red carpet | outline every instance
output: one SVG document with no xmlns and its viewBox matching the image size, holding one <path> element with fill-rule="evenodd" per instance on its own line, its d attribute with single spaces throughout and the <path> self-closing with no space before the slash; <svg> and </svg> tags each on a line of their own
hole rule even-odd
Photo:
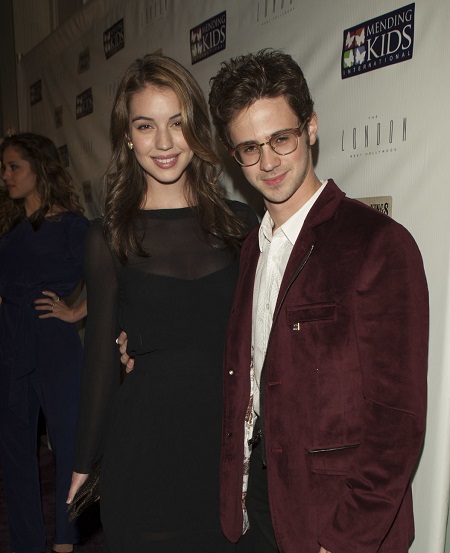
<svg viewBox="0 0 450 553">
<path fill-rule="evenodd" d="M 48 540 L 47 552 L 51 551 L 53 531 L 54 529 L 54 503 L 53 499 L 54 471 L 53 455 L 47 447 L 41 446 L 39 453 L 41 472 L 41 481 L 43 508 Z M 101 553 L 103 550 L 103 536 L 100 523 L 98 505 L 95 505 L 86 511 L 80 518 L 81 543 L 76 546 L 75 553 Z M 9 543 L 9 535 L 7 526 L 6 507 L 4 502 L 2 473 L 0 468 L 0 553 L 12 553 Z"/>
</svg>

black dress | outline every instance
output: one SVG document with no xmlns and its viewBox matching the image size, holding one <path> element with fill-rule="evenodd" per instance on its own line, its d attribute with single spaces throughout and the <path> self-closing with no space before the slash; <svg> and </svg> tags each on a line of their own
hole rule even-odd
<svg viewBox="0 0 450 553">
<path fill-rule="evenodd" d="M 85 342 L 85 365 L 82 383 L 81 415 L 75 469 L 79 472 L 89 472 L 93 462 L 103 453 L 101 484 L 101 514 L 109 552 L 132 553 L 137 552 L 206 553 L 244 551 L 242 543 L 237 547 L 226 540 L 221 533 L 219 518 L 219 467 L 222 403 L 222 355 L 227 321 L 238 273 L 238 256 L 228 249 L 212 247 L 203 236 L 192 209 L 177 209 L 140 211 L 138 223 L 148 257 L 131 257 L 127 265 L 121 266 L 104 243 L 100 224 L 94 224 L 88 237 L 85 269 L 88 289 L 88 319 Z M 126 330 L 129 339 L 128 351 L 135 359 L 134 369 L 120 384 L 116 338 L 120 329 Z M 231 201 L 231 206 L 249 228 L 257 224 L 256 216 L 246 205 Z"/>
</svg>

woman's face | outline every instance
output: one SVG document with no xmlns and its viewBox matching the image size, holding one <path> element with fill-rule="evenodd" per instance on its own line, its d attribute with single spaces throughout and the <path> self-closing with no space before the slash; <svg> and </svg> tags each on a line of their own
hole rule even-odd
<svg viewBox="0 0 450 553">
<path fill-rule="evenodd" d="M 139 164 L 145 172 L 149 188 L 163 192 L 168 190 L 172 194 L 177 189 L 182 192 L 185 182 L 185 172 L 194 155 L 186 141 L 182 132 L 181 109 L 180 101 L 174 91 L 168 88 L 156 88 L 148 85 L 144 90 L 134 95 L 131 99 L 129 107 L 129 120 L 130 138 L 133 145 L 133 150 Z"/>
<path fill-rule="evenodd" d="M 21 152 L 13 146 L 9 146 L 4 150 L 2 164 L 2 177 L 5 182 L 9 195 L 11 199 L 24 199 L 25 204 L 40 204 L 40 200 L 37 189 L 37 178 L 36 173 L 32 170 L 29 162 L 23 158 Z"/>
</svg>

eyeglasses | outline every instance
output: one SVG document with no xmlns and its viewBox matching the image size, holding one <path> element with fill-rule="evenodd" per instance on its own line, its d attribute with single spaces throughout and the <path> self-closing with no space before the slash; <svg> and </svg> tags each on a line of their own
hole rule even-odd
<svg viewBox="0 0 450 553">
<path fill-rule="evenodd" d="M 276 153 L 280 155 L 287 155 L 295 151 L 298 145 L 298 138 L 302 133 L 306 124 L 306 120 L 301 126 L 276 133 L 271 137 L 269 141 L 260 144 L 256 143 L 247 143 L 239 145 L 230 151 L 230 155 L 234 157 L 238 164 L 244 167 L 252 166 L 260 161 L 262 148 L 263 146 L 268 145 Z"/>
</svg>

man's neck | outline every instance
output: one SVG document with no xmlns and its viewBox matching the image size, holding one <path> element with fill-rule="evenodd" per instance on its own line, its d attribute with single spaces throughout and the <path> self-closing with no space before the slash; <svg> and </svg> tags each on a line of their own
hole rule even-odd
<svg viewBox="0 0 450 553">
<path fill-rule="evenodd" d="M 264 201 L 265 206 L 274 223 L 273 233 L 304 206 L 314 195 L 322 185 L 322 183 L 314 174 L 314 177 L 310 183 L 305 182 L 287 201 L 280 203 L 275 203 L 265 200 Z"/>
</svg>

